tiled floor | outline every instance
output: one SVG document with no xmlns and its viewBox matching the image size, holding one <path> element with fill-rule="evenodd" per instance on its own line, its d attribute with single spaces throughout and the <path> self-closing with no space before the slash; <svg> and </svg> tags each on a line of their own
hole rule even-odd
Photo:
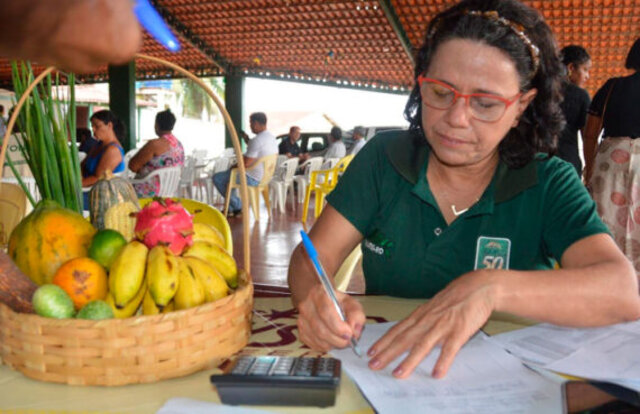
<svg viewBox="0 0 640 414">
<path fill-rule="evenodd" d="M 251 273 L 256 289 L 277 292 L 288 292 L 287 277 L 287 271 L 291 253 L 300 240 L 299 232 L 302 228 L 301 218 L 302 214 L 302 204 L 295 206 L 288 204 L 284 214 L 273 210 L 271 218 L 268 217 L 266 208 L 261 200 L 260 221 L 254 220 L 253 213 L 249 214 L 250 231 L 249 231 L 251 266 Z M 242 233 L 242 217 L 229 218 L 234 241 L 234 256 L 239 264 L 243 262 Z M 359 293 L 364 293 L 364 283 L 361 266 L 357 265 L 348 288 L 348 292 Z M 308 229 L 312 224 L 314 214 L 310 211 Z"/>
</svg>

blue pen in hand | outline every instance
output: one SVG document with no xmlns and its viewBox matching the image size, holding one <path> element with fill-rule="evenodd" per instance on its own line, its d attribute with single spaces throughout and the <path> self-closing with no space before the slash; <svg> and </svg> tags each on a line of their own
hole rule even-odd
<svg viewBox="0 0 640 414">
<path fill-rule="evenodd" d="M 161 44 L 169 50 L 173 52 L 180 50 L 180 46 L 179 42 L 168 27 L 158 12 L 154 9 L 149 0 L 135 0 L 134 12 L 142 26 Z"/>
<path fill-rule="evenodd" d="M 322 284 L 327 294 L 333 303 L 336 310 L 342 321 L 346 322 L 345 314 L 340 306 L 334 289 L 327 275 L 319 261 L 317 252 L 310 239 L 302 229 L 300 232 L 303 244 L 311 261 L 313 262 L 316 273 Z M 358 357 L 362 357 L 362 353 L 358 346 L 357 341 L 354 336 L 350 340 L 351 348 Z"/>
</svg>

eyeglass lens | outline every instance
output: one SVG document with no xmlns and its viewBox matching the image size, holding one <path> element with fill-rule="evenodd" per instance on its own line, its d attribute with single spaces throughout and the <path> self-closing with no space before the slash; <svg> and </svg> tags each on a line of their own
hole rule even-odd
<svg viewBox="0 0 640 414">
<path fill-rule="evenodd" d="M 499 99 L 488 96 L 472 96 L 465 97 L 472 116 L 477 119 L 484 121 L 496 121 L 503 115 L 506 109 L 506 104 Z M 421 91 L 423 102 L 428 106 L 438 109 L 448 109 L 453 106 L 460 96 L 456 94 L 455 89 L 429 81 L 422 81 L 421 86 Z"/>
</svg>

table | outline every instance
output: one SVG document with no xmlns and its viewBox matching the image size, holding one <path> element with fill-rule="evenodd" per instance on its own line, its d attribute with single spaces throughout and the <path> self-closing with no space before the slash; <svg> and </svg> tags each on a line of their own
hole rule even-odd
<svg viewBox="0 0 640 414">
<path fill-rule="evenodd" d="M 154 413 L 171 397 L 182 397 L 211 402 L 219 402 L 217 394 L 209 383 L 209 376 L 216 370 L 206 370 L 184 377 L 148 384 L 130 385 L 118 387 L 84 387 L 42 382 L 30 379 L 2 364 L 0 368 L 0 409 L 30 409 L 29 413 L 60 411 L 73 411 L 98 413 L 107 412 L 130 413 Z M 255 298 L 252 336 L 249 345 L 241 352 L 245 354 L 304 355 L 316 356 L 321 354 L 307 348 L 297 340 L 296 313 L 288 297 Z M 355 385 L 343 372 L 335 406 L 327 409 L 308 407 L 263 407 L 267 410 L 284 413 L 345 413 L 358 414 L 373 413 L 372 409 Z M 379 296 L 359 296 L 368 317 L 368 323 L 374 323 L 398 320 L 404 317 L 424 300 L 412 300 Z M 494 314 L 484 330 L 490 335 L 530 325 L 532 321 L 505 314 Z"/>
</svg>

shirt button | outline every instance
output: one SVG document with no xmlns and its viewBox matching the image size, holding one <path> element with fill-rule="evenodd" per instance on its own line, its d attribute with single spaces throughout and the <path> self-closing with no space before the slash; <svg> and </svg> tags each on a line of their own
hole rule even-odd
<svg viewBox="0 0 640 414">
<path fill-rule="evenodd" d="M 437 236 L 438 236 L 442 233 L 442 229 L 438 227 L 437 226 L 434 230 L 434 234 Z"/>
</svg>

